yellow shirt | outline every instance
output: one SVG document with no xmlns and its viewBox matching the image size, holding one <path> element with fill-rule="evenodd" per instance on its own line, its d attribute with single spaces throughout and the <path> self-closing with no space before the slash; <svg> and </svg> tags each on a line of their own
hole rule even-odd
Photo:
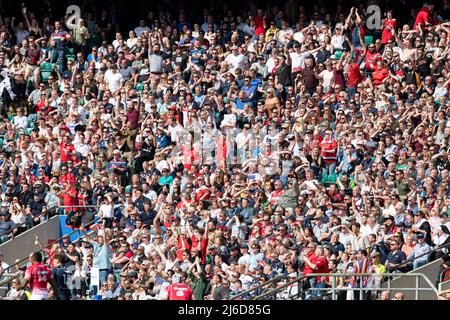
<svg viewBox="0 0 450 320">
<path fill-rule="evenodd" d="M 271 27 L 266 31 L 265 36 L 265 40 L 266 42 L 271 40 L 273 38 L 277 38 L 279 30 L 275 27 Z"/>
<path fill-rule="evenodd" d="M 381 263 L 378 265 L 374 265 L 375 270 L 377 274 L 381 274 L 386 272 L 386 267 L 382 264 Z"/>
</svg>

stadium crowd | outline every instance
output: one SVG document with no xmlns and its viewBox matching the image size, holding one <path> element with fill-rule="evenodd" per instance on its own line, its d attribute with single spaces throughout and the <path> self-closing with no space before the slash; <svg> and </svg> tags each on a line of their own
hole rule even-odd
<svg viewBox="0 0 450 320">
<path fill-rule="evenodd" d="M 0 90 L 2 107 L 0 169 L 1 196 L 0 223 L 0 244 L 58 214 L 67 214 L 66 223 L 87 236 L 75 244 L 67 237 L 47 248 L 35 239 L 43 254 L 30 255 L 30 265 L 10 267 L 2 261 L 0 273 L 19 270 L 23 275 L 12 282 L 6 299 L 28 299 L 33 291 L 22 284 L 30 267 L 43 262 L 52 272 L 51 298 L 66 299 L 228 299 L 281 274 L 284 282 L 313 273 L 336 273 L 339 287 L 368 289 L 361 294 L 351 290 L 339 292 L 339 299 L 378 299 L 389 294 L 369 290 L 380 286 L 384 272 L 407 272 L 438 258 L 443 258 L 442 272 L 449 265 L 448 248 L 433 250 L 450 242 L 450 168 L 449 49 L 450 23 L 446 21 L 447 6 L 428 4 L 411 7 L 410 19 L 396 20 L 396 12 L 385 6 L 380 27 L 370 27 L 365 4 L 353 7 L 339 4 L 332 8 L 316 5 L 306 8 L 290 0 L 282 7 L 265 8 L 250 4 L 248 11 L 203 9 L 197 18 L 188 16 L 184 10 L 152 12 L 129 30 L 116 30 L 107 9 L 101 10 L 98 16 L 86 11 L 72 26 L 56 16 L 38 16 L 22 4 L 20 18 L 3 14 L 0 20 Z M 323 297 L 325 293 L 306 289 L 329 287 L 333 277 L 305 277 L 301 285 L 279 293 L 285 299 L 300 291 L 303 299 Z M 345 276 L 352 273 L 369 273 L 373 276 Z"/>
</svg>

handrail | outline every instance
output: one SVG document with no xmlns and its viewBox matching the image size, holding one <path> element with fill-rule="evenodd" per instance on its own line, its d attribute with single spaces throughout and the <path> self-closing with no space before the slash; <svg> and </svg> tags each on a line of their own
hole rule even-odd
<svg viewBox="0 0 450 320">
<path fill-rule="evenodd" d="M 243 296 L 260 288 L 265 287 L 270 284 L 275 283 L 273 282 L 281 280 L 286 277 L 285 276 L 279 275 L 278 276 L 259 285 L 255 287 L 249 289 L 237 295 L 232 297 L 230 300 L 234 300 Z M 442 245 L 434 248 L 434 249 L 429 252 L 407 260 L 401 264 L 398 265 L 393 268 L 393 271 L 397 270 L 400 267 L 404 265 L 406 266 L 409 263 L 415 260 L 424 256 L 429 255 L 440 250 L 449 246 L 450 246 L 450 242 L 446 244 Z M 287 286 L 298 281 L 302 277 L 300 277 L 287 283 L 282 286 Z M 399 273 L 394 273 L 393 275 L 397 276 L 401 275 Z M 357 275 L 361 276 L 361 273 Z M 412 273 L 407 273 L 410 274 Z"/>
<path fill-rule="evenodd" d="M 69 236 L 70 236 L 76 232 L 80 232 L 79 231 L 77 228 L 69 233 L 64 235 L 53 242 L 42 248 L 34 252 L 40 252 L 51 247 L 54 243 L 60 242 L 64 237 Z M 12 267 L 16 266 L 25 261 L 29 259 L 29 256 L 26 257 L 16 262 L 15 263 L 10 265 L 7 269 L 11 270 Z M 88 223 L 83 226 L 85 227 L 89 227 L 95 223 L 96 223 L 96 220 L 94 219 Z"/>
<path fill-rule="evenodd" d="M 61 209 L 70 208 L 97 208 L 100 206 L 96 205 L 75 205 L 71 206 L 57 206 L 50 209 L 57 208 Z M 28 224 L 29 220 L 27 220 L 23 222 L 18 224 L 15 224 L 14 227 L 10 229 L 0 233 L 0 236 L 6 235 L 12 232 L 13 229 L 18 227 L 23 226 Z M 46 215 L 47 214 L 41 214 L 39 215 L 35 216 L 38 217 Z M 11 239 L 14 239 L 16 235 L 12 234 L 11 237 L 12 235 Z M 30 230 L 36 226 L 33 226 L 33 227 L 27 230 L 27 231 Z M 30 216 L 27 213 L 26 217 Z"/>
<path fill-rule="evenodd" d="M 19 224 L 15 224 L 14 227 L 8 230 L 6 230 L 0 233 L 0 237 L 5 235 L 7 236 L 16 228 L 27 224 L 28 222 L 29 221 L 25 221 Z M 14 234 L 11 234 L 11 239 L 15 238 L 14 237 Z"/>
<path fill-rule="evenodd" d="M 279 274 L 273 278 L 257 286 L 251 288 L 237 295 L 230 298 L 230 300 L 235 300 L 258 289 L 264 287 L 273 283 L 277 281 L 281 280 L 285 278 L 285 275 Z"/>
<path fill-rule="evenodd" d="M 414 257 L 410 259 L 405 260 L 404 262 L 395 266 L 392 270 L 392 271 L 396 271 L 398 268 L 408 266 L 406 265 L 422 257 L 429 255 L 438 251 L 442 249 L 446 248 L 450 246 L 450 242 L 439 246 L 438 246 L 434 248 L 430 251 L 426 253 L 420 255 L 416 257 Z"/>
<path fill-rule="evenodd" d="M 1 287 L 6 284 L 10 283 L 10 282 L 18 277 L 19 277 L 20 273 L 20 271 L 17 272 L 13 274 L 11 274 L 11 276 L 7 279 L 3 279 L 5 280 L 0 281 L 0 287 Z"/>
<path fill-rule="evenodd" d="M 304 278 L 308 277 L 306 276 L 300 276 L 295 279 L 288 282 L 279 287 L 278 287 L 255 298 L 254 300 L 261 300 L 266 297 L 276 294 L 286 288 L 292 284 L 299 282 Z"/>
<path fill-rule="evenodd" d="M 411 291 L 415 290 L 432 291 L 438 296 L 438 291 L 432 283 L 427 276 L 421 273 L 384 273 L 380 274 L 372 273 L 346 273 L 342 274 L 328 273 L 312 273 L 307 275 L 299 277 L 286 283 L 281 286 L 255 298 L 254 300 L 261 300 L 267 297 L 273 296 L 280 292 L 292 284 L 300 281 L 305 278 L 321 276 L 332 277 L 352 277 L 377 276 L 384 277 L 395 276 L 418 277 L 422 277 L 427 283 L 431 288 L 395 288 L 396 290 Z M 377 291 L 386 290 L 386 288 L 350 288 L 346 287 L 340 288 L 333 287 L 335 288 L 312 288 L 309 290 L 316 291 L 324 291 L 337 290 L 342 291 L 354 290 L 358 291 L 369 290 L 373 290 Z"/>
</svg>

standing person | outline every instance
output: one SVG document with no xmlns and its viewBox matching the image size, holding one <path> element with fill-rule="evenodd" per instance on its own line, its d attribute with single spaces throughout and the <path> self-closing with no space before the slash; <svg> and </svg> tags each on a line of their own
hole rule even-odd
<svg viewBox="0 0 450 320">
<path fill-rule="evenodd" d="M 204 295 L 206 291 L 208 285 L 205 274 L 201 268 L 200 263 L 201 259 L 197 256 L 195 259 L 194 263 L 189 267 L 188 272 L 189 277 L 192 284 L 193 295 L 193 299 L 196 300 L 204 300 Z"/>
<path fill-rule="evenodd" d="M 381 285 L 382 278 L 382 274 L 386 272 L 386 268 L 381 262 L 381 255 L 379 252 L 375 251 L 371 253 L 371 265 L 368 272 L 372 274 L 369 278 L 367 284 L 367 288 L 379 288 Z M 378 291 L 368 291 L 371 295 L 372 299 L 376 297 Z"/>
<path fill-rule="evenodd" d="M 386 14 L 386 19 L 383 20 L 381 29 L 382 31 L 382 38 L 381 40 L 383 45 L 387 44 L 389 40 L 394 40 L 395 38 L 393 34 L 392 35 L 392 30 L 394 30 L 394 33 L 397 26 L 397 22 L 395 18 L 393 18 L 392 10 L 388 10 Z"/>
<path fill-rule="evenodd" d="M 414 223 L 412 227 L 412 231 L 417 235 L 421 234 L 425 236 L 425 241 L 428 245 L 432 245 L 431 232 L 431 228 L 430 223 L 425 219 L 426 215 L 425 214 L 426 210 L 419 210 L 414 217 Z"/>
<path fill-rule="evenodd" d="M 86 28 L 85 23 L 83 19 L 79 19 L 77 24 L 73 30 L 73 45 L 76 52 L 81 52 L 84 56 L 86 47 L 86 42 L 89 37 L 89 31 L 87 27 Z"/>
<path fill-rule="evenodd" d="M 420 23 L 421 28 L 424 29 L 426 25 L 431 23 L 431 12 L 433 11 L 434 7 L 433 3 L 429 3 L 421 9 L 418 13 L 415 20 L 413 27 L 414 30 L 418 30 L 418 26 Z"/>
<path fill-rule="evenodd" d="M 367 273 L 370 267 L 370 261 L 367 257 L 367 251 L 363 249 L 359 249 L 357 252 L 356 259 L 354 266 L 355 271 L 353 272 L 362 274 Z M 354 277 L 354 281 L 353 286 L 355 288 L 360 288 L 367 287 L 368 277 L 363 275 L 362 277 Z M 354 293 L 355 300 L 369 300 L 369 291 L 360 291 Z"/>
<path fill-rule="evenodd" d="M 65 52 L 67 48 L 67 42 L 71 40 L 71 35 L 67 31 L 63 30 L 60 21 L 55 21 L 55 32 L 51 35 L 50 42 L 53 46 L 51 57 L 51 63 L 58 63 L 59 65 L 58 67 L 61 72 L 64 68 L 65 56 Z"/>
<path fill-rule="evenodd" d="M 165 298 L 168 300 L 192 300 L 193 298 L 193 292 L 191 287 L 185 283 L 187 277 L 186 276 L 184 272 L 182 275 L 180 275 L 176 274 L 172 276 L 172 284 L 171 284 L 165 289 L 166 293 L 165 294 Z"/>
<path fill-rule="evenodd" d="M 286 64 L 286 56 L 282 55 L 281 55 L 277 58 L 279 59 L 279 63 L 276 67 L 275 76 L 275 84 L 281 84 L 286 91 L 287 91 L 287 87 L 292 85 L 291 76 L 291 69 L 290 65 Z"/>
<path fill-rule="evenodd" d="M 47 283 L 49 283 L 53 290 L 53 296 L 58 297 L 58 291 L 52 272 L 49 268 L 42 264 L 42 255 L 40 252 L 36 252 L 31 255 L 30 259 L 31 265 L 26 270 L 25 275 L 24 282 L 19 285 L 19 290 L 25 288 L 29 283 L 31 288 L 31 295 L 29 300 L 47 300 L 51 297 L 47 288 Z"/>
<path fill-rule="evenodd" d="M 325 163 L 325 167 L 321 170 L 327 175 L 334 175 L 337 162 L 337 152 L 338 144 L 335 138 L 334 138 L 331 130 L 327 129 L 325 132 L 324 139 L 320 143 L 320 149 L 321 155 Z"/>
<path fill-rule="evenodd" d="M 106 283 L 108 275 L 111 271 L 112 267 L 110 260 L 111 252 L 111 248 L 107 241 L 110 239 L 105 239 L 103 236 L 98 236 L 96 241 L 92 240 L 86 232 L 82 225 L 79 229 L 84 235 L 87 241 L 92 245 L 94 250 L 93 253 L 93 263 L 92 268 L 99 268 L 99 283 Z M 97 286 L 94 286 L 94 296 L 98 290 Z"/>
<path fill-rule="evenodd" d="M 308 243 L 307 250 L 302 252 L 302 257 L 305 263 L 305 267 L 302 276 L 305 276 L 312 273 L 329 273 L 327 260 L 323 254 L 324 251 L 322 246 L 318 246 L 314 243 Z M 327 280 L 320 276 L 316 277 L 311 277 L 307 278 L 309 283 L 309 288 L 324 288 Z M 311 294 L 314 296 L 320 296 L 322 291 L 316 291 Z"/>
<path fill-rule="evenodd" d="M 65 301 L 70 300 L 70 292 L 67 285 L 68 281 L 68 273 L 64 265 L 65 265 L 66 259 L 64 255 L 60 255 L 54 260 L 56 261 L 55 266 L 52 270 L 52 274 L 56 284 L 56 286 L 58 290 L 58 300 L 62 300 Z"/>
<path fill-rule="evenodd" d="M 221 275 L 217 274 L 215 274 L 211 282 L 213 285 L 212 294 L 212 299 L 215 300 L 228 300 L 230 297 L 230 289 L 223 285 L 223 279 Z"/>
</svg>

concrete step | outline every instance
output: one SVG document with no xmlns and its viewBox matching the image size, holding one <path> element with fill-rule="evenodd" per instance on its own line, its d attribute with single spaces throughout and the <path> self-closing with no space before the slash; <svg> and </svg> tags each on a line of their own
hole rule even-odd
<svg viewBox="0 0 450 320">
<path fill-rule="evenodd" d="M 398 288 L 434 288 L 435 280 L 436 282 L 439 272 L 439 268 L 443 260 L 438 259 L 427 264 L 410 272 L 411 273 L 421 273 L 428 278 L 433 285 L 432 287 L 422 278 L 420 278 L 417 285 L 415 277 L 407 277 L 399 275 L 398 277 L 394 277 L 391 281 L 391 293 L 392 295 L 398 292 L 403 292 L 406 300 L 416 300 L 415 291 L 410 290 L 406 291 Z M 437 296 L 435 292 L 430 290 L 431 291 L 419 291 L 419 300 L 437 300 Z M 386 282 L 382 284 L 382 287 L 387 288 L 389 284 Z"/>
</svg>

